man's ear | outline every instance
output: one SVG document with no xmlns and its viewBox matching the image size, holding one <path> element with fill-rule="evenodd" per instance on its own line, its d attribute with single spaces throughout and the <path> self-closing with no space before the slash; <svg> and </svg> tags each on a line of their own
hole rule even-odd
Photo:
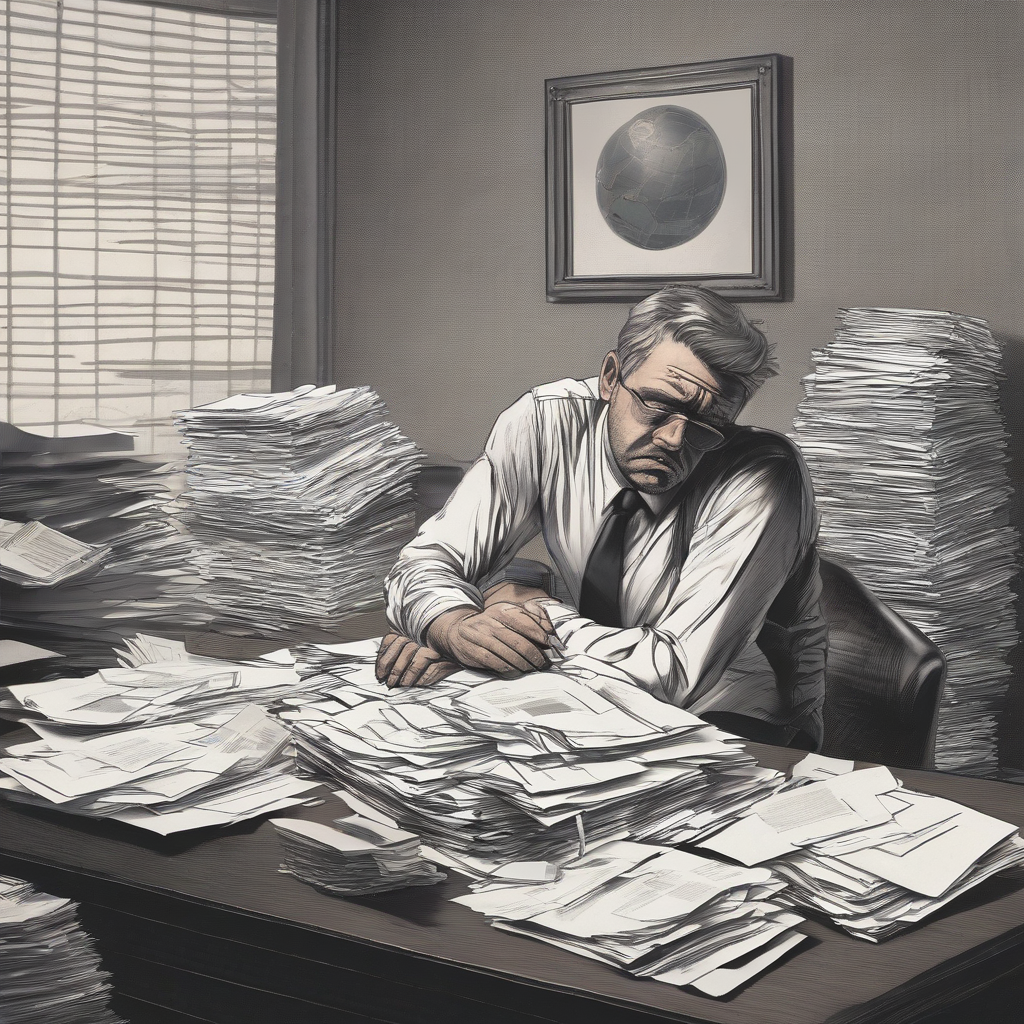
<svg viewBox="0 0 1024 1024">
<path fill-rule="evenodd" d="M 619 361 L 616 351 L 609 351 L 603 362 L 599 379 L 600 395 L 604 401 L 610 401 L 612 389 L 619 377 Z"/>
</svg>

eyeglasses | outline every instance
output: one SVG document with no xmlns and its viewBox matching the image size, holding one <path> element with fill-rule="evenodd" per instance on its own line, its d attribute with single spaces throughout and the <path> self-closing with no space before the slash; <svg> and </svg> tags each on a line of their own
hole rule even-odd
<svg viewBox="0 0 1024 1024">
<path fill-rule="evenodd" d="M 697 451 L 710 451 L 723 445 L 727 439 L 724 433 L 718 429 L 685 413 L 679 412 L 659 404 L 649 402 L 641 397 L 636 391 L 624 384 L 620 376 L 619 384 L 628 392 L 639 408 L 642 417 L 650 426 L 655 428 L 681 421 L 685 424 L 683 438 L 685 442 Z"/>
</svg>

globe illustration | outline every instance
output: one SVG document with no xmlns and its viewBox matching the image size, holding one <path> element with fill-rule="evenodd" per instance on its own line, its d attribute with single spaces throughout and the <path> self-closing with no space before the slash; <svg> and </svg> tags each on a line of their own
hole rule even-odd
<svg viewBox="0 0 1024 1024">
<path fill-rule="evenodd" d="M 707 122 L 693 111 L 675 105 L 661 105 L 644 110 L 617 129 L 604 145 L 597 164 L 596 183 L 598 205 L 609 227 L 627 242 L 647 250 L 662 250 L 688 242 L 706 229 L 719 209 L 726 188 L 726 167 L 724 153 L 715 132 Z"/>
</svg>

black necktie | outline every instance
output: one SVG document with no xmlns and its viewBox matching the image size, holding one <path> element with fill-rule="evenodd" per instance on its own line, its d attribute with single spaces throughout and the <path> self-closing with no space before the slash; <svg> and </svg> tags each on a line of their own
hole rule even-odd
<svg viewBox="0 0 1024 1024">
<path fill-rule="evenodd" d="M 613 501 L 611 514 L 604 523 L 589 557 L 581 588 L 579 609 L 582 616 L 592 619 L 601 624 L 618 627 L 622 625 L 619 604 L 619 592 L 622 582 L 625 534 L 629 521 L 643 503 L 638 491 L 626 489 L 619 492 Z"/>
</svg>

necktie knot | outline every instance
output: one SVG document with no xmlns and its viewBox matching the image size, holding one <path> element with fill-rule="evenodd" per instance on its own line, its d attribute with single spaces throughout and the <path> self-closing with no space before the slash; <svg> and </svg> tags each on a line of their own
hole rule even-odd
<svg viewBox="0 0 1024 1024">
<path fill-rule="evenodd" d="M 623 515 L 629 517 L 633 515 L 642 505 L 643 501 L 639 494 L 636 490 L 628 489 L 623 489 L 617 494 L 612 503 L 612 510 L 614 515 Z"/>
</svg>

